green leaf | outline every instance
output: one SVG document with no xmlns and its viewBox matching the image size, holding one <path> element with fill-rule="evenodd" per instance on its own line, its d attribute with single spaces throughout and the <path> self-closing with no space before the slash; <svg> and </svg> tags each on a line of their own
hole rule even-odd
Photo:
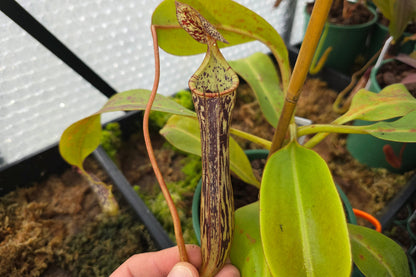
<svg viewBox="0 0 416 277">
<path fill-rule="evenodd" d="M 168 142 L 177 148 L 188 153 L 196 155 L 201 156 L 201 150 L 200 133 L 198 121 L 196 119 L 183 117 L 179 116 L 171 116 L 163 128 L 159 132 Z"/>
<path fill-rule="evenodd" d="M 139 110 L 144 110 L 147 104 L 151 92 L 148 90 L 139 89 L 119 93 L 110 98 L 103 108 L 92 115 L 87 117 L 72 124 L 62 134 L 59 144 L 59 149 L 62 157 L 70 164 L 82 169 L 82 165 L 85 158 L 97 148 L 100 142 L 101 131 L 100 114 L 107 112 Z M 174 101 L 162 95 L 157 95 L 151 110 L 154 110 L 187 116 L 196 117 L 194 112 L 185 108 Z"/>
<path fill-rule="evenodd" d="M 194 118 L 190 118 L 179 116 L 172 116 L 168 121 L 164 127 L 160 130 L 160 134 L 164 136 L 167 141 L 182 151 L 201 156 L 200 134 L 198 121 Z M 230 137 L 230 169 L 242 180 L 247 183 L 259 187 L 259 182 L 254 175 L 250 162 L 244 152 L 235 140 Z"/>
<path fill-rule="evenodd" d="M 246 58 L 229 62 L 234 71 L 238 73 L 250 86 L 254 92 L 259 103 L 263 114 L 267 120 L 272 126 L 276 127 L 279 119 L 284 100 L 284 94 L 280 86 L 280 82 L 278 73 L 272 60 L 268 55 L 261 53 L 256 53 Z"/>
<path fill-rule="evenodd" d="M 232 246 L 231 247 L 230 257 L 232 264 L 238 268 L 242 277 L 261 276 L 263 277 L 272 276 L 268 268 L 263 252 L 260 234 L 259 217 L 259 203 L 258 201 L 238 209 L 235 213 L 235 227 Z"/>
<path fill-rule="evenodd" d="M 416 1 L 412 0 L 394 0 L 394 9 L 392 13 L 392 17 L 389 23 L 389 32 L 393 37 L 396 42 L 402 35 L 410 21 L 415 18 L 416 6 Z"/>
<path fill-rule="evenodd" d="M 347 226 L 342 204 L 328 168 L 324 160 L 316 153 L 299 145 L 295 142 L 292 142 L 271 156 L 265 168 L 260 190 L 260 229 L 264 252 L 271 272 L 273 276 L 349 276 L 351 269 L 351 257 Z"/>
<path fill-rule="evenodd" d="M 334 121 L 334 123 L 342 124 L 352 120 L 359 119 L 361 120 L 376 121 L 384 120 L 402 116 L 412 111 L 416 110 L 416 100 L 408 91 L 404 85 L 400 84 L 394 84 L 386 87 L 378 93 L 374 93 L 363 89 L 358 92 L 354 97 L 348 111 L 343 115 Z"/>
<path fill-rule="evenodd" d="M 83 163 L 84 159 L 96 149 L 100 143 L 101 130 L 100 115 L 95 114 L 74 123 L 67 128 L 63 133 L 60 140 L 59 145 L 60 154 L 68 163 L 77 167 L 83 170 Z"/>
<path fill-rule="evenodd" d="M 416 2 L 413 0 L 373 0 L 374 4 L 378 7 L 381 12 L 389 21 L 389 32 L 393 37 L 395 41 L 402 35 L 406 27 L 413 18 L 414 20 L 416 9 Z"/>
<path fill-rule="evenodd" d="M 107 112 L 122 111 L 140 110 L 144 110 L 150 97 L 151 91 L 142 89 L 138 89 L 134 90 L 131 90 L 119 93 L 111 97 L 103 107 L 95 114 L 99 114 Z M 187 116 L 196 117 L 196 113 L 182 106 L 171 99 L 162 95 L 157 94 L 154 102 L 152 106 L 152 110 L 157 111 Z"/>
<path fill-rule="evenodd" d="M 349 224 L 348 225 L 351 243 L 352 253 L 354 262 L 360 270 L 366 276 L 372 276 L 376 277 L 381 276 L 392 276 L 403 277 L 410 276 L 410 271 L 406 255 L 400 246 L 392 240 L 384 235 L 374 230 L 365 227 Z"/>
<path fill-rule="evenodd" d="M 390 20 L 392 17 L 393 7 L 393 3 L 398 0 L 373 0 L 373 2 L 384 16 L 385 17 Z"/>
<path fill-rule="evenodd" d="M 416 129 L 415 125 L 416 119 L 416 111 L 413 111 L 399 119 L 395 121 L 391 122 L 382 121 L 375 124 L 363 126 L 359 126 L 358 128 L 366 130 L 369 134 L 375 137 L 385 140 L 401 142 L 416 142 Z"/>
<path fill-rule="evenodd" d="M 278 62 L 281 70 L 283 86 L 287 88 L 290 75 L 290 66 L 287 49 L 283 40 L 274 28 L 265 20 L 254 12 L 235 2 L 230 0 L 213 0 L 209 1 L 187 0 L 182 0 L 181 2 L 190 5 L 195 9 L 218 30 L 229 43 L 228 45 L 218 41 L 219 47 L 226 47 L 248 42 L 254 40 L 258 40 L 268 46 Z M 152 17 L 152 24 L 156 26 L 159 46 L 168 53 L 176 55 L 192 55 L 206 52 L 206 45 L 197 42 L 187 33 L 181 27 L 177 21 L 175 10 L 175 0 L 165 0 L 155 10 Z"/>
<path fill-rule="evenodd" d="M 239 145 L 231 136 L 230 139 L 229 145 L 230 157 L 230 167 L 231 171 L 239 177 L 243 181 L 247 183 L 255 186 L 258 188 L 260 187 L 260 183 L 254 175 L 252 167 L 250 162 L 245 154 L 243 149 Z"/>
<path fill-rule="evenodd" d="M 103 212 L 109 215 L 117 215 L 119 211 L 119 206 L 111 190 L 111 186 L 108 186 L 93 174 L 85 171 L 83 164 L 84 159 L 99 145 L 101 138 L 101 132 L 100 115 L 97 114 L 83 119 L 73 124 L 64 131 L 59 145 L 59 149 L 62 157 L 70 164 L 79 168 L 81 173 L 88 181 L 92 190 L 94 191 Z"/>
</svg>

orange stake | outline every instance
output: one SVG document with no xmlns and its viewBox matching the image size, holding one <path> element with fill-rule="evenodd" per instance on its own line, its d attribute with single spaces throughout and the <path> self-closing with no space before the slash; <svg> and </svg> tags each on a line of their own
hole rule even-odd
<svg viewBox="0 0 416 277">
<path fill-rule="evenodd" d="M 353 208 L 353 211 L 356 216 L 364 219 L 371 223 L 371 224 L 375 227 L 376 231 L 381 233 L 382 229 L 382 227 L 380 223 L 376 218 L 371 215 L 370 214 L 358 209 Z"/>
</svg>

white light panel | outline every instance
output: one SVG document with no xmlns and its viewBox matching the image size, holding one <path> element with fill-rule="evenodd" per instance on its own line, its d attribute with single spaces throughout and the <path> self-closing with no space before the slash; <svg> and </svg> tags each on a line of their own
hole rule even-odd
<svg viewBox="0 0 416 277">
<path fill-rule="evenodd" d="M 6 164 L 15 161 L 58 141 L 63 130 L 71 123 L 99 109 L 105 102 L 106 98 L 87 82 L 8 18 L 0 12 L 0 156 Z M 135 88 L 151 89 L 153 83 L 154 65 L 150 24 L 152 12 L 161 1 L 153 0 L 18 0 L 20 4 L 99 75 L 119 92 Z M 161 76 L 159 93 L 170 95 L 187 86 L 187 81 L 202 61 L 203 55 L 188 57 L 176 57 L 161 51 Z M 281 33 L 286 32 L 284 24 L 287 16 L 285 6 L 288 0 L 283 1 L 278 9 L 273 8 L 274 0 L 259 1 L 255 0 L 240 0 L 239 2 L 262 16 Z M 239 46 L 223 49 L 224 56 L 228 59 L 237 59 L 259 51 L 268 52 L 267 48 L 259 43 L 254 42 Z M 114 114 L 105 118 L 114 118 Z"/>
</svg>

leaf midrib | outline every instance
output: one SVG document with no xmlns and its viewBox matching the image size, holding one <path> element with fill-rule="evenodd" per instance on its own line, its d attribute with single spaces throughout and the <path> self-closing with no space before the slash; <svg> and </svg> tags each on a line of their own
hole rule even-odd
<svg viewBox="0 0 416 277">
<path fill-rule="evenodd" d="M 402 99 L 400 100 L 395 100 L 387 102 L 382 102 L 375 108 L 370 105 L 371 106 L 365 105 L 361 105 L 356 107 L 352 107 L 350 111 L 354 110 L 356 111 L 349 114 L 347 113 L 340 117 L 336 120 L 336 123 L 341 124 L 343 124 L 347 122 L 352 120 L 359 119 L 364 115 L 369 112 L 371 112 L 377 109 L 386 109 L 392 106 L 394 107 L 395 106 L 403 102 L 407 102 Z M 409 102 L 410 107 L 411 106 L 415 106 L 416 108 L 416 103 Z"/>
<path fill-rule="evenodd" d="M 311 255 L 310 243 L 307 228 L 304 205 L 302 204 L 301 189 L 301 184 L 298 177 L 298 171 L 296 166 L 296 162 L 291 162 L 292 168 L 293 179 L 294 183 L 295 195 L 300 197 L 296 197 L 296 208 L 298 212 L 299 218 L 300 230 L 302 242 L 302 247 L 303 255 L 305 259 L 305 267 L 307 276 L 314 276 L 312 260 L 310 259 Z M 291 155 L 291 161 L 296 161 L 296 148 L 292 148 L 290 155 Z"/>
</svg>

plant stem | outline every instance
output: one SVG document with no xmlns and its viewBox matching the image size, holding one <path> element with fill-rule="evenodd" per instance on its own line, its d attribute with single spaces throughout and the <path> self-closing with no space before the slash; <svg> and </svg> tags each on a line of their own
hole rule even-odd
<svg viewBox="0 0 416 277">
<path fill-rule="evenodd" d="M 251 134 L 234 128 L 230 128 L 230 133 L 245 139 L 255 143 L 265 148 L 266 149 L 270 149 L 271 145 L 271 142 L 267 140 L 257 136 Z"/>
<path fill-rule="evenodd" d="M 279 123 L 275 131 L 273 138 L 269 156 L 281 148 L 290 122 L 293 120 L 294 111 L 301 92 L 300 90 L 304 83 L 309 69 L 327 17 L 333 0 L 316 0 L 304 38 L 290 81 L 285 101 L 279 121 Z"/>
<path fill-rule="evenodd" d="M 330 134 L 326 132 L 320 132 L 315 135 L 304 144 L 304 146 L 308 148 L 312 148 L 322 141 L 324 139 Z M 342 116 L 340 117 L 339 117 L 330 123 L 333 125 L 340 125 L 345 123 L 349 121 L 348 120 L 344 120 Z"/>
<path fill-rule="evenodd" d="M 145 110 L 143 120 L 143 130 L 146 147 L 149 157 L 151 163 L 155 174 L 164 197 L 166 201 L 173 220 L 175 236 L 179 251 L 181 261 L 186 262 L 188 261 L 188 256 L 186 250 L 179 218 L 176 207 L 170 194 L 167 187 L 156 160 L 150 138 L 148 125 L 149 121 L 149 116 L 157 91 L 159 83 L 160 73 L 160 69 L 159 50 L 156 29 L 152 24 L 151 29 L 153 40 L 155 63 L 155 77 L 151 95 L 149 98 L 148 103 Z"/>
<path fill-rule="evenodd" d="M 315 125 L 303 126 L 298 128 L 297 132 L 298 136 L 309 135 L 309 134 L 320 133 L 345 133 L 364 134 L 368 134 L 368 132 L 364 130 L 363 130 L 362 126 L 337 125 L 323 124 L 313 124 Z M 307 146 L 307 143 L 305 143 L 305 146 Z"/>
<path fill-rule="evenodd" d="M 348 109 L 351 103 L 352 96 L 358 91 L 358 89 L 364 88 L 367 85 L 361 86 L 357 86 L 360 84 L 357 84 L 358 77 L 362 75 L 366 76 L 366 72 L 368 69 L 374 62 L 379 56 L 381 52 L 381 48 L 372 56 L 362 68 L 352 74 L 351 80 L 347 87 L 346 87 L 340 92 L 339 92 L 335 101 L 333 104 L 333 110 L 338 113 L 345 113 Z M 345 103 L 341 105 L 341 103 L 344 99 L 346 94 L 351 91 L 349 94 L 349 96 Z M 367 78 L 363 78 L 363 81 L 367 81 L 365 82 L 368 83 L 369 76 L 365 77 Z"/>
<path fill-rule="evenodd" d="M 344 19 L 348 18 L 349 14 L 348 16 L 348 0 L 344 0 L 343 2 L 342 11 L 342 16 Z"/>
<path fill-rule="evenodd" d="M 320 142 L 326 137 L 330 134 L 328 133 L 318 133 L 310 139 L 304 144 L 304 147 L 308 148 L 312 148 L 318 144 Z"/>
</svg>

